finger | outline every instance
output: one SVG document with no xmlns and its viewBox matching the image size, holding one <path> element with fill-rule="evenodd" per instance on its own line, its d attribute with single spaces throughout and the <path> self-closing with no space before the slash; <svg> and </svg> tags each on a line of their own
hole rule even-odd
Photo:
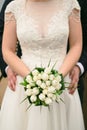
<svg viewBox="0 0 87 130">
<path fill-rule="evenodd" d="M 17 90 L 16 89 L 16 83 L 12 78 L 11 82 L 13 91 Z"/>
<path fill-rule="evenodd" d="M 71 85 L 70 83 L 69 88 L 71 88 L 75 86 L 77 86 L 78 82 L 77 78 L 75 77 L 77 76 L 73 76 L 73 78 L 71 80 Z"/>
<path fill-rule="evenodd" d="M 72 82 L 69 87 L 69 89 L 77 88 L 78 84 L 77 82 Z"/>
<path fill-rule="evenodd" d="M 71 85 L 73 86 L 69 88 L 69 93 L 72 94 L 74 93 L 77 88 L 78 84 L 77 82 Z"/>
<path fill-rule="evenodd" d="M 9 81 L 12 80 L 15 82 L 16 80 L 17 79 L 15 74 L 11 75 L 9 75 L 8 78 Z"/>
<path fill-rule="evenodd" d="M 16 80 L 17 80 L 16 76 L 13 76 L 11 80 L 12 80 L 13 84 L 16 85 Z"/>
<path fill-rule="evenodd" d="M 71 80 L 71 82 L 68 89 L 72 89 L 73 88 L 75 83 L 77 83 L 73 80 L 75 79 Z"/>
<path fill-rule="evenodd" d="M 8 79 L 9 83 L 12 85 L 16 85 L 16 81 L 17 79 L 15 75 L 11 75 L 13 76 L 9 76 Z"/>
<path fill-rule="evenodd" d="M 75 83 L 73 82 L 78 82 L 79 80 L 79 73 L 77 71 L 73 70 L 72 72 L 71 70 L 70 77 L 72 82 Z"/>
<path fill-rule="evenodd" d="M 17 90 L 16 89 L 16 86 L 14 82 L 12 81 L 14 80 L 9 80 L 11 81 L 8 81 L 9 88 L 13 91 Z"/>
<path fill-rule="evenodd" d="M 13 88 L 12 85 L 10 81 L 8 81 L 8 86 L 13 92 Z"/>
<path fill-rule="evenodd" d="M 74 70 L 72 70 L 69 75 L 70 79 L 73 79 L 74 74 Z"/>
<path fill-rule="evenodd" d="M 70 94 L 74 94 L 74 93 L 76 89 L 77 88 L 74 88 L 69 91 Z"/>
</svg>

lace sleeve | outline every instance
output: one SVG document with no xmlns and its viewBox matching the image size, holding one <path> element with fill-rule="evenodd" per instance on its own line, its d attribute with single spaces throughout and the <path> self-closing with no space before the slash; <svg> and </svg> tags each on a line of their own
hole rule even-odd
<svg viewBox="0 0 87 130">
<path fill-rule="evenodd" d="M 72 18 L 73 19 L 77 22 L 81 21 L 80 20 L 80 7 L 78 2 L 76 1 L 78 0 L 72 0 L 72 6 L 70 14 L 70 18 L 71 16 Z"/>
<path fill-rule="evenodd" d="M 9 12 L 10 13 L 6 13 L 5 16 L 5 24 L 10 22 L 11 21 L 16 21 L 13 13 Z"/>
<path fill-rule="evenodd" d="M 11 21 L 15 21 L 16 20 L 15 17 L 15 2 L 13 1 L 11 2 L 9 2 L 11 3 L 7 5 L 5 12 L 5 23 L 7 23 Z"/>
</svg>

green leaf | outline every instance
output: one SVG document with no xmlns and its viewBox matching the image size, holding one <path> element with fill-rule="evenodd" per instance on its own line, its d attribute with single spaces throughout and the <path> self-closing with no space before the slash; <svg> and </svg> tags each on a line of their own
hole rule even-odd
<svg viewBox="0 0 87 130">
<path fill-rule="evenodd" d="M 27 97 L 23 99 L 20 103 L 21 104 L 22 103 L 26 100 L 27 100 Z"/>
<path fill-rule="evenodd" d="M 63 90 L 58 90 L 57 92 L 57 96 L 58 95 L 62 94 Z"/>
<path fill-rule="evenodd" d="M 31 104 L 27 107 L 26 111 L 30 108 L 32 104 Z"/>
<path fill-rule="evenodd" d="M 58 75 L 58 71 L 54 69 L 51 70 L 52 74 L 57 75 Z"/>
<path fill-rule="evenodd" d="M 53 66 L 52 69 L 53 70 L 57 62 L 58 61 L 56 61 Z"/>
<path fill-rule="evenodd" d="M 65 103 L 61 97 L 60 100 L 64 103 L 65 105 Z"/>
<path fill-rule="evenodd" d="M 27 85 L 26 82 L 21 82 L 20 85 L 25 86 Z"/>
<path fill-rule="evenodd" d="M 56 100 L 56 101 L 58 104 L 60 103 Z"/>
<path fill-rule="evenodd" d="M 49 67 L 51 62 L 51 57 L 48 63 L 47 67 Z"/>
<path fill-rule="evenodd" d="M 34 68 L 36 69 L 41 73 L 43 70 L 43 73 L 45 68 L 38 67 Z"/>
</svg>

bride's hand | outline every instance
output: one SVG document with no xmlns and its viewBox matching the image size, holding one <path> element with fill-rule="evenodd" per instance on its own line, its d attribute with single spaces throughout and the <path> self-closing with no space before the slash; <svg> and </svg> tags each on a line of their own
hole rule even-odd
<svg viewBox="0 0 87 130">
<path fill-rule="evenodd" d="M 16 85 L 17 77 L 16 79 L 17 74 L 15 74 L 15 71 L 14 73 L 10 67 L 8 67 L 7 72 L 8 85 L 11 90 L 14 91 L 16 90 Z"/>
<path fill-rule="evenodd" d="M 8 85 L 11 90 L 14 91 L 16 90 L 16 84 L 17 78 L 17 74 L 13 71 L 12 70 L 9 66 L 7 69 L 7 73 Z M 30 72 L 30 70 L 28 70 L 24 76 L 25 78 Z M 26 75 L 26 76 L 25 77 L 25 75 Z"/>
<path fill-rule="evenodd" d="M 69 89 L 69 93 L 72 94 L 73 94 L 78 86 L 78 83 L 80 74 L 80 70 L 78 66 L 76 66 L 78 65 L 74 66 L 69 75 L 71 80 L 71 83 Z"/>
</svg>

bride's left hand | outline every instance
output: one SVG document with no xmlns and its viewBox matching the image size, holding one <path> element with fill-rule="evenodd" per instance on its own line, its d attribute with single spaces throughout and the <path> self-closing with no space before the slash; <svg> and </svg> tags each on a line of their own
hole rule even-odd
<svg viewBox="0 0 87 130">
<path fill-rule="evenodd" d="M 80 70 L 78 66 L 76 66 L 78 65 L 74 66 L 69 75 L 71 80 L 71 82 L 69 88 L 69 93 L 72 94 L 73 94 L 78 86 L 79 77 L 80 73 Z"/>
<path fill-rule="evenodd" d="M 70 84 L 69 89 L 68 87 L 69 91 L 70 94 L 74 94 L 74 93 L 78 86 L 78 82 L 76 82 L 72 81 Z"/>
</svg>

